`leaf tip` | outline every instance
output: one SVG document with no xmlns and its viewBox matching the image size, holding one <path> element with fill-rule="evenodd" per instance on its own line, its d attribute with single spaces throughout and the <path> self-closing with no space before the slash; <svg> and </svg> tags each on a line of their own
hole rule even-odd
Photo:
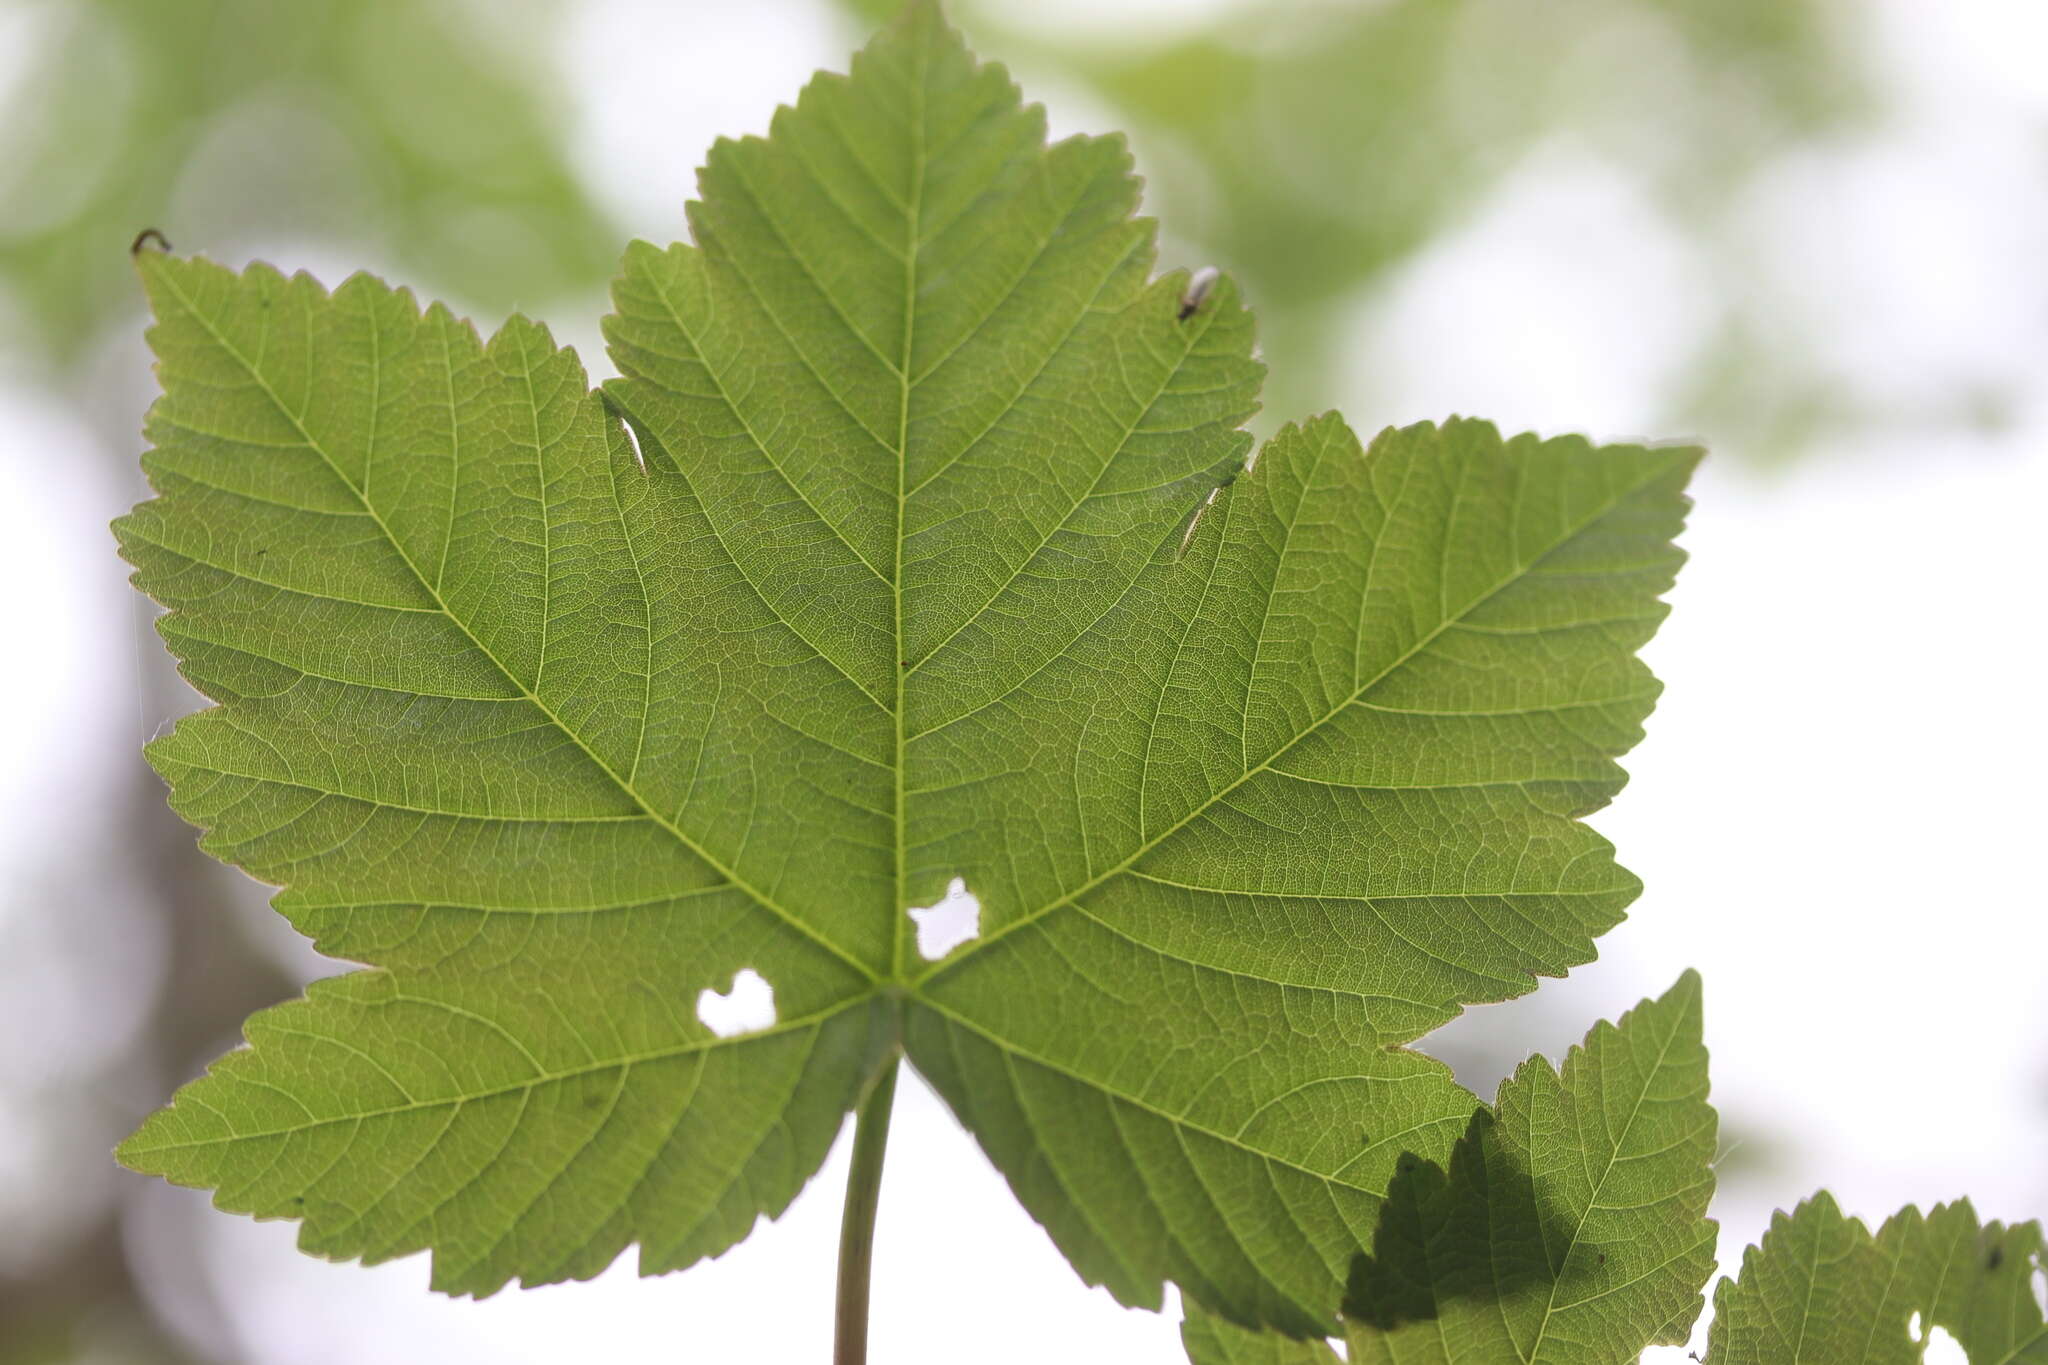
<svg viewBox="0 0 2048 1365">
<path fill-rule="evenodd" d="M 941 0 L 905 0 L 889 27 L 910 31 L 928 32 L 935 28 L 942 30 L 950 29 Z"/>
<path fill-rule="evenodd" d="M 114 1148 L 113 1157 L 117 1164 L 134 1173 L 149 1176 L 162 1176 L 165 1172 L 152 1158 L 155 1148 L 150 1139 L 152 1131 L 167 1111 L 159 1110 L 151 1114 Z"/>
<path fill-rule="evenodd" d="M 1657 997 L 1644 999 L 1621 1016 L 1612 1027 L 1626 1033 L 1632 1024 L 1642 1027 L 1661 1025 L 1659 1032 L 1668 1031 L 1672 1041 L 1698 1045 L 1703 1035 L 1703 981 L 1697 969 L 1686 968 L 1668 989 Z"/>
<path fill-rule="evenodd" d="M 1697 1009 L 1703 995 L 1703 979 L 1697 968 L 1687 967 L 1680 974 L 1674 983 L 1659 1000 L 1686 1003 Z"/>
</svg>

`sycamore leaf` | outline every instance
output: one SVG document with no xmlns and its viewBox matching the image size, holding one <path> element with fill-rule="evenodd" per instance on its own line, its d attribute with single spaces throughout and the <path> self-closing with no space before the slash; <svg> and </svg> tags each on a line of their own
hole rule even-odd
<svg viewBox="0 0 2048 1365">
<path fill-rule="evenodd" d="M 1806 1362 L 1918 1365 L 1932 1327 L 1946 1328 L 1974 1365 L 2048 1362 L 2048 1331 L 2039 1286 L 2048 1285 L 2048 1266 L 2039 1223 L 1981 1225 L 1968 1201 L 1940 1205 L 1924 1217 L 1912 1206 L 1889 1218 L 1874 1239 L 1859 1220 L 1844 1216 L 1824 1190 L 1787 1215 L 1778 1212 L 1760 1246 L 1746 1250 L 1739 1278 L 1718 1284 L 1707 1358 L 1711 1365 L 1795 1365 Z"/>
<path fill-rule="evenodd" d="M 326 952 L 370 965 L 250 1021 L 249 1040 L 123 1146 L 130 1165 L 216 1190 L 222 1207 L 301 1220 L 308 1250 L 370 1261 L 432 1247 L 437 1286 L 461 1293 L 594 1273 L 632 1242 L 650 1272 L 718 1253 L 790 1201 L 877 1070 L 901 1050 L 944 1096 L 1085 1278 L 1155 1306 L 1168 1279 L 1235 1320 L 1326 1331 L 1403 1151 L 1445 1160 L 1474 1106 L 1442 1065 L 1398 1047 L 1458 1012 L 1584 962 L 1638 888 L 1578 817 L 1611 799 L 1658 686 L 1633 654 L 1661 620 L 1694 451 L 1501 437 L 1477 421 L 1385 431 L 1366 449 L 1335 416 L 1285 430 L 1243 474 L 1258 378 L 1249 319 L 1227 281 L 1185 304 L 1186 274 L 1161 276 L 1118 140 L 1043 141 L 1043 117 L 921 4 L 756 138 L 714 147 L 689 214 L 694 245 L 630 248 L 605 330 L 622 377 L 593 394 L 577 359 L 521 318 L 491 337 L 364 276 L 329 294 L 308 278 L 146 256 L 164 395 L 150 414 L 152 500 L 119 528 L 187 676 L 218 704 L 150 749 L 208 850 L 283 888 L 276 905 Z M 958 880 L 980 901 L 979 936 L 928 963 L 908 917 Z M 774 993 L 772 1026 L 714 1032 L 691 1007 L 750 968 Z"/>
<path fill-rule="evenodd" d="M 1650 1343 L 1684 1341 L 1702 1305 L 1701 1291 L 1712 1271 L 1716 1225 L 1704 1215 L 1712 1191 L 1716 1117 L 1708 1102 L 1699 977 L 1688 971 L 1667 994 L 1594 1029 L 1558 1070 L 1533 1057 L 1502 1085 L 1493 1109 L 1478 1111 L 1444 1167 L 1413 1157 L 1402 1158 L 1370 1249 L 1356 1255 L 1343 1310 L 1351 1365 L 1494 1365 L 1495 1361 L 1617 1365 L 1636 1360 Z M 1276 1334 L 1248 1332 L 1194 1311 L 1184 1335 L 1194 1365 L 1316 1365 L 1336 1358 L 1321 1342 L 1287 1342 Z"/>
</svg>

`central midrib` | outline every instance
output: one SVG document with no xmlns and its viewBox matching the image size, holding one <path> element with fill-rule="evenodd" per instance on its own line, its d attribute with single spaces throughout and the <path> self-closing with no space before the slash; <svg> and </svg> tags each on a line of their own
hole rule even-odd
<svg viewBox="0 0 2048 1365">
<path fill-rule="evenodd" d="M 899 381 L 899 417 L 896 447 L 896 510 L 893 571 L 890 584 L 894 620 L 894 704 L 892 708 L 894 811 L 894 893 L 891 904 L 891 976 L 899 982 L 907 976 L 909 940 L 906 783 L 905 778 L 907 660 L 904 655 L 903 562 L 907 509 L 907 459 L 922 194 L 927 174 L 924 84 L 928 73 L 929 53 L 925 42 L 917 44 L 917 72 L 912 84 L 913 115 L 908 124 L 914 141 L 911 182 L 905 205 L 904 294 L 901 351 L 897 372 Z"/>
</svg>

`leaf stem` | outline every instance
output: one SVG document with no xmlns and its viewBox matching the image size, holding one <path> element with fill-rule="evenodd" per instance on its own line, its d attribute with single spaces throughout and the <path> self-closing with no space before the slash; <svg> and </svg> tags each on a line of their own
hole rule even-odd
<svg viewBox="0 0 2048 1365">
<path fill-rule="evenodd" d="M 857 1112 L 855 1138 L 843 1212 L 838 1269 L 834 1365 L 866 1365 L 873 1236 L 899 1060 L 891 1058 Z"/>
</svg>

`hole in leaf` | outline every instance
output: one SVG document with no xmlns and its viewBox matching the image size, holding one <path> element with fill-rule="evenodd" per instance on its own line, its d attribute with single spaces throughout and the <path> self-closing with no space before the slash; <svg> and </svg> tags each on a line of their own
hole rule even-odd
<svg viewBox="0 0 2048 1365">
<path fill-rule="evenodd" d="M 1924 1342 L 1922 1318 L 1920 1312 L 1916 1311 L 1909 1317 L 1908 1328 L 1909 1336 L 1916 1342 Z"/>
<path fill-rule="evenodd" d="M 2048 1317 L 2048 1269 L 2036 1269 L 2030 1277 L 2030 1281 L 2034 1296 L 2044 1317 Z"/>
<path fill-rule="evenodd" d="M 917 926 L 917 944 L 920 955 L 927 961 L 935 961 L 945 956 L 959 946 L 979 936 L 980 901 L 966 889 L 964 878 L 952 879 L 943 898 L 929 907 L 910 907 L 907 912 Z"/>
<path fill-rule="evenodd" d="M 1957 1341 L 1945 1328 L 1934 1326 L 1928 1333 L 1926 1348 L 1922 1357 L 1923 1365 L 1968 1365 L 1969 1357 Z"/>
<path fill-rule="evenodd" d="M 723 994 L 708 988 L 700 992 L 695 1009 L 699 1020 L 718 1037 L 729 1038 L 771 1027 L 778 1021 L 772 986 L 753 968 L 742 968 L 735 974 L 729 991 Z"/>
</svg>

